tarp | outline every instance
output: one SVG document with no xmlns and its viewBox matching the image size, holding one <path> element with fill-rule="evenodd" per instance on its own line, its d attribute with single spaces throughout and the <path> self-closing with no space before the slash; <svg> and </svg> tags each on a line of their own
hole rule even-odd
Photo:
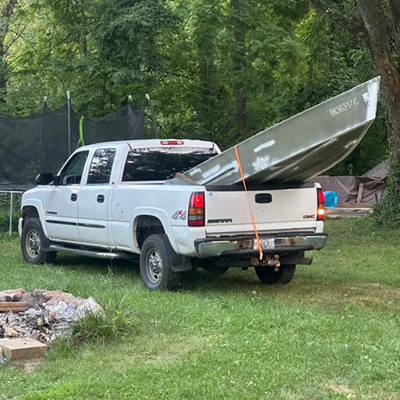
<svg viewBox="0 0 400 400">
<path fill-rule="evenodd" d="M 20 184 L 33 183 L 37 174 L 41 172 L 56 172 L 69 155 L 69 150 L 74 151 L 76 147 L 82 144 L 88 144 L 106 141 L 139 139 L 144 137 L 144 109 L 133 109 L 129 104 L 119 111 L 99 119 L 82 118 L 72 110 L 70 114 L 70 135 L 68 129 L 68 105 L 53 111 L 45 107 L 37 113 L 27 117 L 16 117 L 0 114 L 0 185 L 10 186 Z"/>
<path fill-rule="evenodd" d="M 348 206 L 354 206 L 358 204 L 365 204 L 372 205 L 381 200 L 384 194 L 387 176 L 388 176 L 389 165 L 387 161 L 384 161 L 379 164 L 361 176 L 319 176 L 312 179 L 312 181 L 320 183 L 323 190 L 336 192 L 339 196 L 339 206 L 345 207 Z"/>
<path fill-rule="evenodd" d="M 312 179 L 311 181 L 317 182 L 321 184 L 323 191 L 331 191 L 337 193 L 339 197 L 339 206 L 345 206 L 346 203 L 351 202 L 354 197 L 357 198 L 357 186 L 356 177 L 352 176 L 319 176 Z"/>
</svg>

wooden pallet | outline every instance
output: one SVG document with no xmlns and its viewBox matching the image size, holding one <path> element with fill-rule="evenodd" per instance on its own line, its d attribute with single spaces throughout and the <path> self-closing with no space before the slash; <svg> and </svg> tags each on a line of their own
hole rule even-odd
<svg viewBox="0 0 400 400">
<path fill-rule="evenodd" d="M 31 306 L 29 303 L 21 302 L 0 302 L 0 312 L 15 311 L 25 311 L 32 307 Z"/>
</svg>

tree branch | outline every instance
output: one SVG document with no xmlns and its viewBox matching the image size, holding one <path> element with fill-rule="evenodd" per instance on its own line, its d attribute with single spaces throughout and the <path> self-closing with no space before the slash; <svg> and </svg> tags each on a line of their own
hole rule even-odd
<svg viewBox="0 0 400 400">
<path fill-rule="evenodd" d="M 340 14 L 336 11 L 329 7 L 320 0 L 309 0 L 312 7 L 321 15 L 329 19 L 343 29 L 350 33 L 350 34 L 360 45 L 364 46 L 367 39 L 367 32 L 362 22 L 358 20 L 354 20 L 347 18 Z"/>
<path fill-rule="evenodd" d="M 63 88 L 63 90 L 66 90 L 65 85 L 65 84 L 62 78 L 56 74 L 53 70 L 44 68 L 46 69 L 25 69 L 16 71 L 11 73 L 5 78 L 5 82 L 9 81 L 9 80 L 15 76 L 24 74 L 29 75 L 35 75 L 39 73 L 39 72 L 43 73 L 44 72 L 52 75 L 57 79 L 59 80 Z"/>
<path fill-rule="evenodd" d="M 26 28 L 25 26 L 21 32 L 14 32 L 14 31 L 10 29 L 9 32 L 14 33 L 15 36 L 14 37 L 10 42 L 5 48 L 3 53 L 4 53 L 5 56 L 7 54 L 9 50 L 12 46 L 18 39 L 22 37 L 22 35 L 24 32 Z"/>
<path fill-rule="evenodd" d="M 18 1 L 19 0 L 9 0 L 9 1 L 6 5 L 2 14 L 2 16 L 6 18 L 10 18 L 13 13 L 15 7 Z"/>
</svg>

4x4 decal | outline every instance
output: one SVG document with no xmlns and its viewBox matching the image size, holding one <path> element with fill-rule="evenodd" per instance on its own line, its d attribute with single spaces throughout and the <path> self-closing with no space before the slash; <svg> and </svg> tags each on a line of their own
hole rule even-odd
<svg viewBox="0 0 400 400">
<path fill-rule="evenodd" d="M 181 219 L 182 220 L 186 220 L 187 216 L 187 214 L 185 210 L 178 210 L 170 217 L 175 220 Z"/>
</svg>

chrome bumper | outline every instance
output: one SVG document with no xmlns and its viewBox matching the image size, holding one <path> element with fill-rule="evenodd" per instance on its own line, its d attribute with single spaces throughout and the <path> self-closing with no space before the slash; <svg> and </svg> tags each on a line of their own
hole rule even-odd
<svg viewBox="0 0 400 400">
<path fill-rule="evenodd" d="M 255 245 L 255 236 L 242 236 L 240 237 L 226 237 L 199 239 L 195 241 L 196 254 L 199 258 L 220 257 L 226 256 L 229 257 L 239 257 L 250 256 L 258 253 L 258 246 Z M 326 245 L 327 234 L 321 233 L 299 233 L 293 234 L 270 235 L 266 236 L 264 235 L 260 236 L 260 240 L 269 244 L 265 249 L 263 246 L 263 251 L 266 253 L 280 254 L 322 249 Z M 273 241 L 274 245 L 270 245 Z"/>
</svg>

